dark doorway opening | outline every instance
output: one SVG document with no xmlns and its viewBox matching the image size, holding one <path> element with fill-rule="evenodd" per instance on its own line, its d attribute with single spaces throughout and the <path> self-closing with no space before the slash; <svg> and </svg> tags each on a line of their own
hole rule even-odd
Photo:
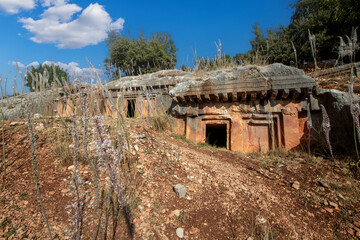
<svg viewBox="0 0 360 240">
<path fill-rule="evenodd" d="M 206 124 L 206 143 L 210 144 L 210 145 L 218 147 L 222 147 L 227 148 L 227 125 L 225 124 Z"/>
<path fill-rule="evenodd" d="M 135 103 L 136 103 L 135 99 L 130 99 L 132 100 L 127 100 L 127 117 L 130 118 L 134 118 L 135 116 Z"/>
</svg>

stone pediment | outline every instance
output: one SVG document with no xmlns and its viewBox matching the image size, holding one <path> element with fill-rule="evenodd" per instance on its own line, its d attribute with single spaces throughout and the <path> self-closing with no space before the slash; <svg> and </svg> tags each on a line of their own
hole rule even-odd
<svg viewBox="0 0 360 240">
<path fill-rule="evenodd" d="M 308 76 L 301 70 L 281 64 L 274 64 L 263 67 L 251 65 L 234 68 L 232 72 L 219 71 L 214 72 L 203 78 L 197 81 L 192 79 L 179 83 L 170 91 L 170 95 L 179 102 L 189 101 L 220 100 L 227 101 L 230 97 L 234 101 L 241 100 L 261 98 L 268 96 L 286 98 L 291 94 L 295 97 L 299 96 L 303 93 L 311 92 L 316 85 L 315 80 Z"/>
</svg>

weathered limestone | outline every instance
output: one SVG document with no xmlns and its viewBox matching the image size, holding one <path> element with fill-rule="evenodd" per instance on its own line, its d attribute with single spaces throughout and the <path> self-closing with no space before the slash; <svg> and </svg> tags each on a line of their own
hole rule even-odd
<svg viewBox="0 0 360 240">
<path fill-rule="evenodd" d="M 253 66 L 253 65 L 237 67 L 231 72 L 220 71 L 214 72 L 198 81 L 199 80 L 190 79 L 181 83 L 177 84 L 175 88 L 169 92 L 178 102 L 207 101 L 222 101 L 227 102 L 230 98 L 234 101 L 242 101 L 260 99 L 272 97 L 275 98 L 287 98 L 290 94 L 293 98 L 297 98 L 301 95 L 306 95 L 307 92 L 311 92 L 316 85 L 314 80 L 306 75 L 301 70 L 280 64 L 273 64 L 265 67 Z"/>
<path fill-rule="evenodd" d="M 350 98 L 348 93 L 332 89 L 331 90 L 325 89 L 316 89 L 316 98 L 312 104 L 314 105 L 314 110 L 315 110 L 316 106 L 321 104 L 325 107 L 329 117 L 331 126 L 330 137 L 333 148 L 340 152 L 344 152 L 355 151 L 354 138 L 353 122 L 353 118 L 350 112 Z M 312 136 L 314 137 L 314 141 L 319 142 L 324 142 L 321 127 L 322 120 L 321 111 L 317 111 L 312 111 L 312 116 L 315 130 Z M 352 95 L 356 102 L 360 102 L 360 98 L 356 95 Z M 316 134 L 319 132 L 321 134 Z"/>
<path fill-rule="evenodd" d="M 31 99 L 32 103 L 32 107 L 31 111 L 34 113 L 41 113 L 42 115 L 51 113 L 51 106 L 54 102 L 57 96 L 53 91 L 46 91 L 42 92 L 33 92 L 15 96 L 5 98 L 0 100 L 0 111 L 3 115 L 5 119 L 16 119 L 25 117 L 24 110 L 24 104 L 27 99 Z"/>
<path fill-rule="evenodd" d="M 245 152 L 254 151 L 266 152 L 275 149 L 291 150 L 307 142 L 308 138 L 308 131 L 306 124 L 309 108 L 313 119 L 314 133 L 319 130 L 322 120 L 321 116 L 320 105 L 324 105 L 328 113 L 332 127 L 330 134 L 332 143 L 353 146 L 353 127 L 348 94 L 334 90 L 317 90 L 315 80 L 305 75 L 301 70 L 280 64 L 274 64 L 267 66 L 241 66 L 229 71 L 218 71 L 203 73 L 191 73 L 178 70 L 166 70 L 155 73 L 131 77 L 124 77 L 103 86 L 75 85 L 57 93 L 46 92 L 42 93 L 34 93 L 1 100 L 0 103 L 6 119 L 19 117 L 22 113 L 21 103 L 25 97 L 31 97 L 37 106 L 44 106 L 41 101 L 53 102 L 56 114 L 68 116 L 74 110 L 73 105 L 80 105 L 79 93 L 86 88 L 92 88 L 84 93 L 88 94 L 91 114 L 102 114 L 115 117 L 119 114 L 126 117 L 145 117 L 159 113 L 172 115 L 176 124 L 174 130 L 177 134 L 183 134 L 188 139 L 196 143 L 205 142 L 232 150 Z M 41 111 L 34 109 L 34 113 L 46 114 Z"/>
<path fill-rule="evenodd" d="M 298 147 L 305 133 L 306 109 L 311 94 L 316 85 L 315 81 L 306 75 L 301 70 L 279 64 L 273 64 L 265 67 L 251 66 L 238 67 L 231 72 L 220 71 L 214 72 L 199 81 L 191 79 L 178 84 L 169 93 L 177 103 L 172 109 L 172 113 L 178 120 L 178 133 L 182 127 L 187 138 L 195 142 L 217 141 L 221 139 L 213 139 L 212 134 L 216 137 L 225 137 L 226 139 L 222 146 L 232 150 L 245 152 L 252 151 L 267 151 L 282 148 L 288 150 Z"/>
</svg>

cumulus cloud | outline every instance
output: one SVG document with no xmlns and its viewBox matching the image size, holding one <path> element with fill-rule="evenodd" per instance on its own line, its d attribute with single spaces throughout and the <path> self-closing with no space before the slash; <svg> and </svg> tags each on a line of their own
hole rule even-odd
<svg viewBox="0 0 360 240">
<path fill-rule="evenodd" d="M 36 4 L 35 5 L 35 0 L 0 0 L 0 9 L 9 14 L 16 14 L 22 10 L 30 10 L 35 8 Z"/>
<path fill-rule="evenodd" d="M 72 77 L 82 78 L 84 79 L 95 78 L 95 73 L 102 75 L 102 71 L 101 69 L 89 68 L 80 68 L 78 63 L 74 62 L 67 63 L 57 62 L 48 61 L 44 61 L 41 65 L 47 65 L 52 66 L 52 64 L 58 66 L 62 69 L 66 71 Z M 20 62 L 13 61 L 11 64 L 14 66 L 18 67 L 23 69 L 26 68 L 30 70 L 32 66 L 33 67 L 35 68 L 41 64 L 37 61 L 32 62 L 26 65 Z"/>
<path fill-rule="evenodd" d="M 11 64 L 11 65 L 16 67 L 23 68 L 25 67 L 25 65 L 19 62 L 15 61 L 14 60 Z"/>
<path fill-rule="evenodd" d="M 94 73 L 96 72 L 99 74 L 101 74 L 102 70 L 100 69 L 84 68 L 80 68 L 78 63 L 74 62 L 71 62 L 67 64 L 66 63 L 58 62 L 55 63 L 50 61 L 46 61 L 42 64 L 45 65 L 51 65 L 52 63 L 58 66 L 70 74 L 70 76 L 73 76 L 86 79 L 92 77 L 96 78 L 95 77 Z"/>
<path fill-rule="evenodd" d="M 97 3 L 91 4 L 84 9 L 75 4 L 69 4 L 64 0 L 42 0 L 42 6 L 50 6 L 40 15 L 40 19 L 36 20 L 32 18 L 20 18 L 19 20 L 23 25 L 23 27 L 33 34 L 35 35 L 29 39 L 37 43 L 55 43 L 58 48 L 81 48 L 90 45 L 95 45 L 105 40 L 110 30 L 119 30 L 123 29 L 124 19 L 120 18 L 115 21 L 112 20 L 109 14 L 105 11 L 104 7 Z M 79 15 L 77 18 L 74 18 L 75 13 Z"/>
<path fill-rule="evenodd" d="M 39 62 L 37 61 L 33 61 L 35 62 L 32 62 L 26 66 L 27 68 L 34 67 L 34 68 L 38 66 L 39 64 Z"/>
</svg>

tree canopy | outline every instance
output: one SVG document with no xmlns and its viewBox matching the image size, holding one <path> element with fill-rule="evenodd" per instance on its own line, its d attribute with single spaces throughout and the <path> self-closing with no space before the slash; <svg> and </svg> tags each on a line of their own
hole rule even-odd
<svg viewBox="0 0 360 240">
<path fill-rule="evenodd" d="M 45 87 L 46 88 L 51 86 L 55 80 L 54 76 L 60 81 L 56 81 L 58 85 L 62 86 L 64 82 L 69 82 L 69 76 L 67 72 L 58 66 L 57 65 L 51 66 L 44 64 L 45 65 L 40 64 L 39 66 L 35 68 L 32 66 L 25 76 L 25 86 L 29 87 L 30 91 L 35 91 L 35 89 L 41 90 L 41 85 Z M 55 69 L 55 74 L 54 72 Z"/>
<path fill-rule="evenodd" d="M 110 77 L 113 78 L 119 77 L 120 74 L 126 76 L 144 74 L 166 69 L 173 69 L 177 61 L 176 52 L 176 48 L 170 34 L 161 32 L 153 33 L 148 40 L 142 31 L 137 38 L 128 37 L 115 31 L 111 31 L 106 41 L 108 48 L 108 58 L 105 59 L 105 64 L 108 71 L 111 72 Z"/>
<path fill-rule="evenodd" d="M 293 63 L 295 65 L 297 60 L 301 63 L 308 61 L 313 61 L 313 56 L 309 39 L 309 30 L 310 32 L 310 37 L 314 37 L 316 45 L 316 50 L 315 54 L 318 60 L 337 59 L 339 55 L 340 37 L 347 39 L 346 36 L 351 36 L 352 30 L 360 26 L 360 0 L 298 0 L 295 4 L 291 5 L 294 10 L 289 27 L 280 26 L 275 29 L 268 29 L 265 35 L 257 22 L 253 27 L 254 39 L 250 41 L 252 48 L 249 52 L 244 55 L 238 57 L 251 62 L 261 62 L 268 63 L 279 62 L 287 64 Z"/>
</svg>

